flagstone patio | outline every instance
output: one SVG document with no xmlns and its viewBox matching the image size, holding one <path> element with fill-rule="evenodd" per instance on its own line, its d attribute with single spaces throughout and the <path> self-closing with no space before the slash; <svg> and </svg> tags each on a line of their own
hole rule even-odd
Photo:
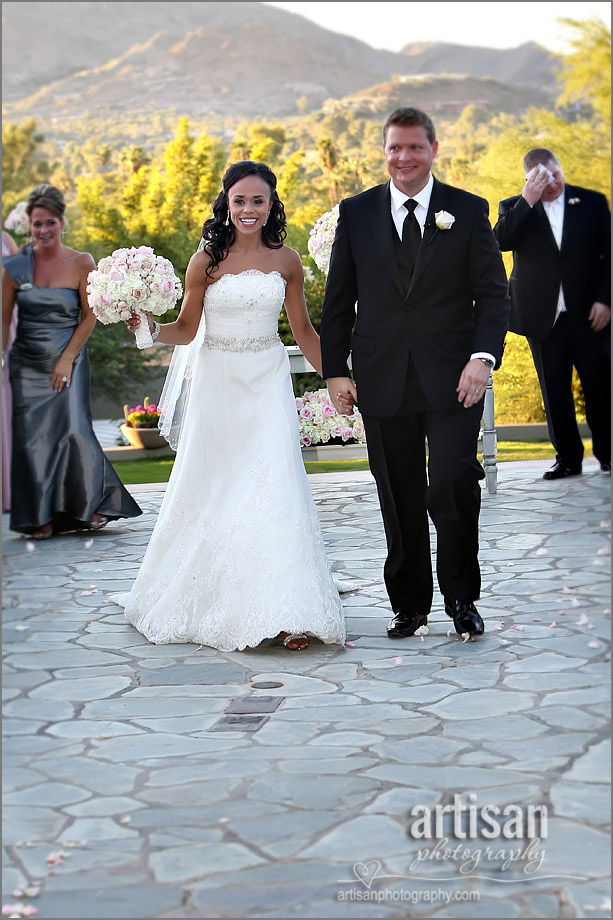
<svg viewBox="0 0 613 920">
<path fill-rule="evenodd" d="M 329 647 L 313 641 L 307 651 L 290 653 L 274 642 L 243 653 L 223 653 L 193 645 L 153 646 L 128 625 L 108 595 L 130 587 L 152 529 L 164 485 L 130 488 L 147 514 L 95 534 L 66 535 L 37 545 L 10 533 L 4 515 L 4 903 L 36 906 L 39 918 L 258 917 L 290 918 L 501 917 L 609 917 L 609 734 L 610 479 L 588 460 L 582 477 L 545 483 L 540 464 L 501 464 L 496 495 L 484 493 L 481 518 L 483 591 L 479 606 L 488 630 L 481 640 L 465 642 L 451 630 L 438 594 L 426 636 L 391 642 L 384 632 L 390 612 L 382 581 L 384 538 L 374 483 L 369 473 L 310 476 L 333 570 L 341 579 L 361 586 L 343 596 L 349 635 L 347 648 Z M 459 831 L 450 812 L 430 839 L 416 837 L 415 815 L 454 801 L 455 794 L 476 808 L 546 806 L 548 821 L 541 842 L 488 836 L 481 810 L 472 829 Z"/>
</svg>

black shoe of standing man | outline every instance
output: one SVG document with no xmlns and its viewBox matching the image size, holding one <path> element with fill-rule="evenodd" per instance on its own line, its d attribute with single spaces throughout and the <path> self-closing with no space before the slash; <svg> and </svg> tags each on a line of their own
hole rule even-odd
<svg viewBox="0 0 613 920">
<path fill-rule="evenodd" d="M 461 635 L 468 632 L 471 636 L 484 634 L 484 622 L 475 607 L 473 602 L 467 602 L 452 600 L 445 598 L 445 611 L 453 620 L 456 632 Z"/>
<path fill-rule="evenodd" d="M 400 611 L 395 614 L 393 619 L 387 624 L 387 634 L 389 638 L 403 638 L 414 635 L 416 631 L 419 627 L 427 625 L 427 615 L 413 613 L 409 613 Z"/>
<path fill-rule="evenodd" d="M 554 480 L 571 476 L 581 475 L 582 471 L 582 465 L 574 466 L 567 466 L 564 462 L 557 460 L 551 468 L 544 473 L 542 478 L 546 480 Z"/>
</svg>

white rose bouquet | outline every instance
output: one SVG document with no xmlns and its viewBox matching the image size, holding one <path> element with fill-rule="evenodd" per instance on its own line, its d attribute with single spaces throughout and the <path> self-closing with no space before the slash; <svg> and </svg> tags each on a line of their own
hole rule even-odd
<svg viewBox="0 0 613 920">
<path fill-rule="evenodd" d="M 335 205 L 332 209 L 321 216 L 316 222 L 310 233 L 309 239 L 307 244 L 309 253 L 317 266 L 321 271 L 327 274 L 329 266 L 332 245 L 334 240 L 336 227 L 339 213 L 339 205 Z"/>
<path fill-rule="evenodd" d="M 5 221 L 4 228 L 18 236 L 26 236 L 29 229 L 29 219 L 26 213 L 26 201 L 19 201 L 16 205 L 9 213 Z"/>
<path fill-rule="evenodd" d="M 174 306 L 182 294 L 182 286 L 170 261 L 155 254 L 151 247 L 142 246 L 115 250 L 111 255 L 101 259 L 96 270 L 89 272 L 87 289 L 89 305 L 100 322 L 110 324 L 128 320 L 133 311 L 141 316 L 141 323 L 135 334 L 137 347 L 142 349 L 151 347 L 153 343 L 145 311 L 159 316 Z"/>
<path fill-rule="evenodd" d="M 359 443 L 365 443 L 365 432 L 362 418 L 356 407 L 351 417 L 338 415 L 328 395 L 327 389 L 320 389 L 314 392 L 305 392 L 302 397 L 296 397 L 296 406 L 299 420 L 300 442 L 303 447 L 334 441 L 345 443 L 352 441 Z"/>
</svg>

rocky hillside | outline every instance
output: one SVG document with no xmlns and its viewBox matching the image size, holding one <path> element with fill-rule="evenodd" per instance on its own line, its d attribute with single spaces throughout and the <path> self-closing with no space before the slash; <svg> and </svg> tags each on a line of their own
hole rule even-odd
<svg viewBox="0 0 613 920">
<path fill-rule="evenodd" d="M 126 2 L 4 2 L 3 7 L 3 54 L 4 116 L 12 121 L 32 117 L 62 122 L 91 116 L 129 118 L 131 112 L 143 113 L 165 111 L 197 117 L 281 118 L 318 109 L 329 99 L 337 99 L 404 75 L 461 73 L 498 80 L 512 96 L 514 86 L 523 86 L 522 101 L 539 103 L 552 83 L 553 62 L 539 46 L 526 44 L 512 52 L 444 45 L 407 45 L 400 54 L 377 50 L 362 42 L 322 28 L 297 15 L 256 2 L 155 2 L 146 4 Z M 405 28 L 410 40 L 410 17 Z"/>
</svg>

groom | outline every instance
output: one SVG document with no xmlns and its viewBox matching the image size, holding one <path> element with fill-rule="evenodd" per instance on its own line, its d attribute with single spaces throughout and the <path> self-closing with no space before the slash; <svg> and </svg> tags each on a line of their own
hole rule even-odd
<svg viewBox="0 0 613 920">
<path fill-rule="evenodd" d="M 389 638 L 409 637 L 427 623 L 433 592 L 428 513 L 437 532 L 437 577 L 447 611 L 459 634 L 482 635 L 485 626 L 473 602 L 479 598 L 478 525 L 482 472 L 476 454 L 484 394 L 491 368 L 500 364 L 510 314 L 506 276 L 498 246 L 488 220 L 488 206 L 485 200 L 437 181 L 430 172 L 438 147 L 433 123 L 425 113 L 413 108 L 399 108 L 388 117 L 383 129 L 383 152 L 391 181 L 341 202 L 329 270 L 320 329 L 324 377 L 337 411 L 346 412 L 357 402 L 365 424 L 371 470 L 376 480 L 389 551 L 383 572 L 394 616 L 386 628 Z M 349 377 L 346 361 L 351 350 L 355 384 Z M 429 456 L 427 476 L 425 462 L 425 438 Z"/>
</svg>

